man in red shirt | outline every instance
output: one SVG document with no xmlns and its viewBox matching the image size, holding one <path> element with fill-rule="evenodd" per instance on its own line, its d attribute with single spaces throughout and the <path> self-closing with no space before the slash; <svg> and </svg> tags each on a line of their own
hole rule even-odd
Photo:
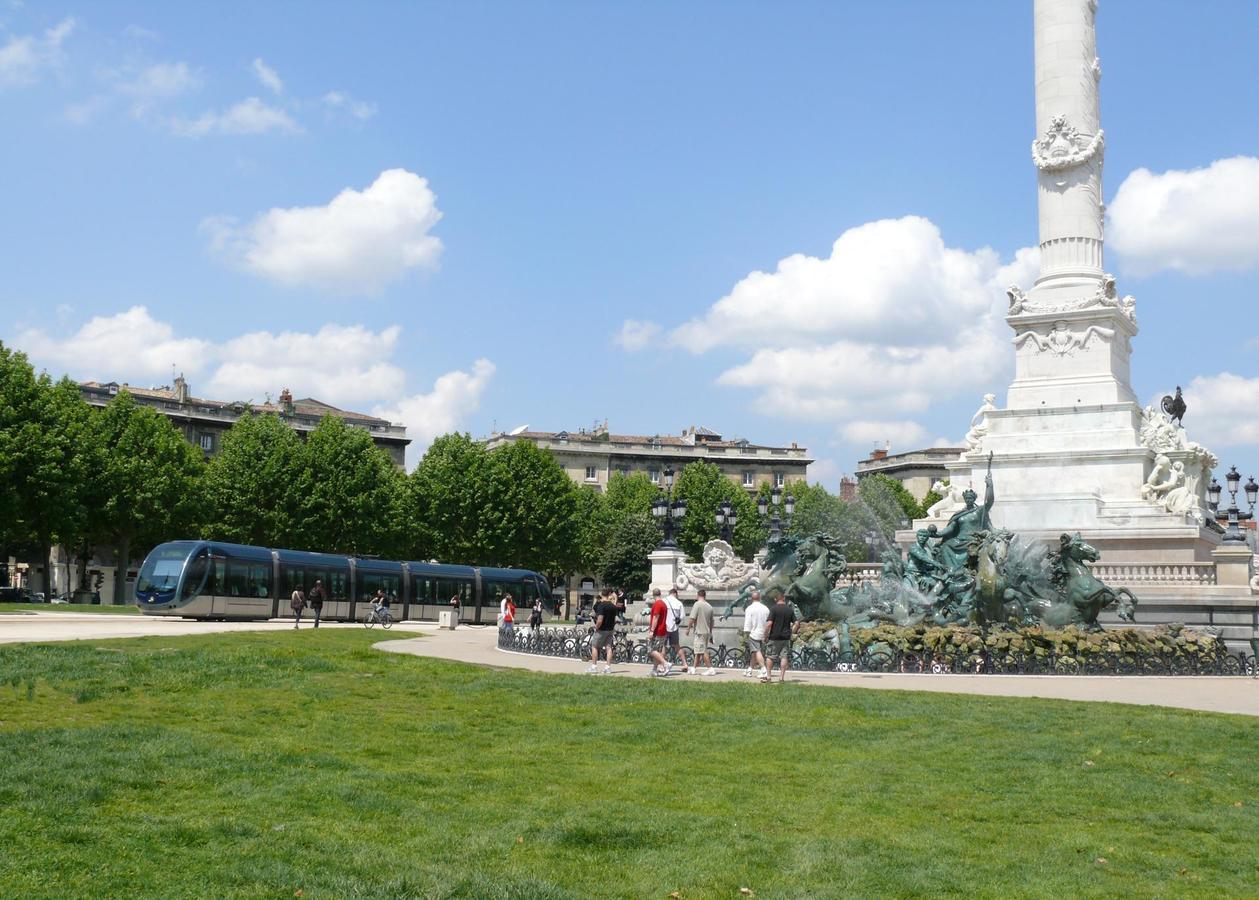
<svg viewBox="0 0 1259 900">
<path fill-rule="evenodd" d="M 652 593 L 653 601 L 650 612 L 649 636 L 649 658 L 653 664 L 650 674 L 654 676 L 666 676 L 670 674 L 672 666 L 667 660 L 664 655 L 668 640 L 667 631 L 668 608 L 661 596 L 660 588 L 653 588 Z"/>
</svg>

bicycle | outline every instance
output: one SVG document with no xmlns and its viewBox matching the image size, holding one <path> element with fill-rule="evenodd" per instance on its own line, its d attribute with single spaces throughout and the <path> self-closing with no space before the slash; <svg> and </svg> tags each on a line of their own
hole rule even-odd
<svg viewBox="0 0 1259 900">
<path fill-rule="evenodd" d="M 380 608 L 370 607 L 367 615 L 364 620 L 364 626 L 369 629 L 378 623 L 386 630 L 390 629 L 396 620 L 392 616 L 388 608 Z"/>
</svg>

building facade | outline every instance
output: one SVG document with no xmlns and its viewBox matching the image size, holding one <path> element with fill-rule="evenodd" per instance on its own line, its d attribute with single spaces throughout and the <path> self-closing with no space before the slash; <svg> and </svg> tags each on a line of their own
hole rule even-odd
<svg viewBox="0 0 1259 900">
<path fill-rule="evenodd" d="M 679 473 L 686 464 L 700 460 L 715 464 L 726 477 L 753 493 L 763 484 L 782 485 L 789 481 L 806 479 L 808 466 L 812 461 L 806 449 L 793 444 L 784 447 L 755 444 L 744 439 L 726 439 L 710 429 L 693 426 L 682 431 L 680 436 L 656 434 L 651 436 L 612 434 L 605 423 L 592 430 L 549 432 L 521 430 L 511 433 L 494 433 L 485 443 L 491 450 L 515 441 L 528 441 L 552 453 L 574 482 L 589 485 L 602 492 L 614 474 L 646 474 L 653 482 L 663 486 L 665 469 L 671 468 Z"/>
<path fill-rule="evenodd" d="M 282 391 L 278 402 L 259 404 L 241 401 L 229 402 L 193 397 L 182 375 L 174 380 L 174 386 L 147 389 L 114 382 L 100 383 L 92 381 L 79 383 L 81 394 L 88 404 L 103 408 L 120 390 L 125 390 L 135 398 L 136 403 L 156 410 L 169 419 L 191 444 L 200 447 L 208 459 L 219 451 L 223 434 L 243 415 L 272 413 L 277 415 L 303 438 L 316 428 L 325 415 L 339 417 L 348 425 L 368 431 L 376 445 L 387 453 L 396 465 L 403 467 L 405 449 L 409 442 L 405 427 L 374 416 L 340 409 L 312 398 L 294 400 L 287 388 Z"/>
<path fill-rule="evenodd" d="M 946 463 L 955 462 L 965 449 L 956 446 L 915 450 L 892 454 L 885 448 L 874 449 L 869 457 L 858 462 L 856 472 L 857 478 L 861 479 L 876 474 L 884 475 L 902 484 L 920 502 L 936 482 L 949 476 Z"/>
</svg>

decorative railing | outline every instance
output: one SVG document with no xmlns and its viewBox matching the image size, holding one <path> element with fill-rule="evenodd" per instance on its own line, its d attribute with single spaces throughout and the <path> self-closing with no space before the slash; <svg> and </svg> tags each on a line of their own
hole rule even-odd
<svg viewBox="0 0 1259 900">
<path fill-rule="evenodd" d="M 1101 562 L 1092 564 L 1091 568 L 1094 575 L 1107 584 L 1130 587 L 1145 586 L 1200 586 L 1216 584 L 1216 570 L 1214 562 L 1166 563 L 1118 563 Z"/>
<path fill-rule="evenodd" d="M 1052 653 L 1041 655 L 982 648 L 975 650 L 959 649 L 943 652 L 906 652 L 881 644 L 849 651 L 798 646 L 791 652 L 791 668 L 800 671 L 850 673 L 1033 675 L 1255 676 L 1256 657 L 1219 651 L 1195 654 L 1154 653 L 1142 654 L 1120 652 L 1070 655 Z M 591 631 L 581 627 L 507 631 L 499 630 L 498 649 L 513 652 L 589 661 L 591 657 Z M 643 634 L 617 628 L 613 643 L 615 663 L 648 663 L 648 649 Z M 745 669 L 749 661 L 743 646 L 711 646 L 709 652 L 715 668 Z M 683 648 L 675 664 L 692 663 L 691 648 Z"/>
</svg>

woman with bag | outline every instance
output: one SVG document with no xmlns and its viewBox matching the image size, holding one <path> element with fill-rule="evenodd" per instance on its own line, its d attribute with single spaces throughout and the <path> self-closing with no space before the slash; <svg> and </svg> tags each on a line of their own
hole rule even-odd
<svg viewBox="0 0 1259 900">
<path fill-rule="evenodd" d="M 302 611 L 306 603 L 306 597 L 300 585 L 292 593 L 290 607 L 294 614 L 295 622 L 295 630 L 299 627 Z"/>
</svg>

